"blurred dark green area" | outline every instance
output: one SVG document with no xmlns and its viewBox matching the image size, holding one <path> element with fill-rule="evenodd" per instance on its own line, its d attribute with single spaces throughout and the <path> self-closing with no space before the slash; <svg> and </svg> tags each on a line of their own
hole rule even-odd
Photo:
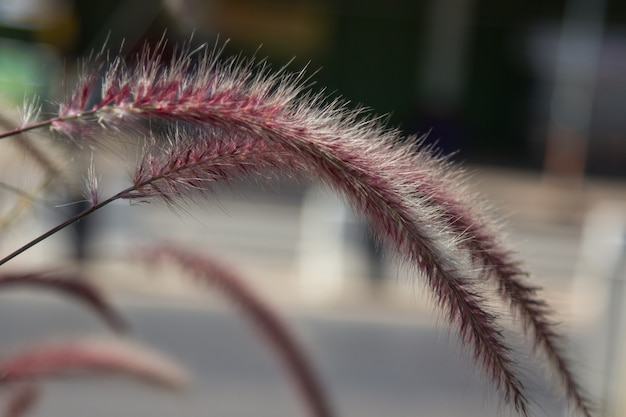
<svg viewBox="0 0 626 417">
<path fill-rule="evenodd" d="M 584 9 L 599 4 L 597 0 L 542 1 L 450 0 L 162 0 L 91 1 L 87 0 L 43 0 L 27 2 L 46 4 L 47 16 L 18 18 L 7 12 L 17 0 L 0 0 L 0 38 L 4 38 L 0 60 L 1 88 L 16 100 L 32 92 L 53 98 L 61 92 L 61 74 L 106 41 L 113 51 L 124 40 L 124 50 L 130 57 L 146 42 L 157 43 L 166 29 L 170 44 L 188 41 L 193 31 L 195 43 L 230 40 L 224 54 L 266 57 L 275 69 L 294 59 L 289 68 L 295 71 L 307 65 L 313 75 L 314 89 L 324 89 L 330 97 L 339 96 L 389 118 L 389 124 L 411 134 L 428 133 L 428 140 L 437 142 L 442 151 L 466 162 L 537 169 L 556 169 L 568 174 L 577 169 L 582 158 L 584 174 L 626 176 L 626 125 L 619 109 L 626 105 L 626 47 L 626 3 L 618 0 L 602 1 L 602 8 L 590 26 L 601 24 L 596 63 L 591 73 L 594 87 L 583 102 L 591 105 L 586 123 L 573 123 L 574 135 L 583 138 L 585 146 L 558 162 L 559 148 L 548 158 L 546 147 L 555 128 L 570 129 L 554 121 L 555 94 L 558 44 L 567 17 L 585 29 L 589 14 Z M 23 45 L 32 46 L 40 58 L 32 58 Z M 565 151 L 578 147 L 560 144 Z M 572 109 L 570 118 L 581 119 Z"/>
</svg>

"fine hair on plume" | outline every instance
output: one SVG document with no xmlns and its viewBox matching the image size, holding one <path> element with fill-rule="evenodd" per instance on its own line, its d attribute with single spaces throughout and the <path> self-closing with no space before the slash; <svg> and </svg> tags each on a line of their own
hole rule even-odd
<svg viewBox="0 0 626 417">
<path fill-rule="evenodd" d="M 221 58 L 221 49 L 180 47 L 169 60 L 165 58 L 165 41 L 153 48 L 145 47 L 130 65 L 121 56 L 85 71 L 74 90 L 60 103 L 56 114 L 46 119 L 37 119 L 38 110 L 30 108 L 33 119 L 26 119 L 20 127 L 0 135 L 0 139 L 46 126 L 59 136 L 95 153 L 113 139 L 112 131 L 136 137 L 139 154 L 127 187 L 109 196 L 100 196 L 95 168 L 91 165 L 85 194 L 91 206 L 3 258 L 1 265 L 50 236 L 116 200 L 142 201 L 159 200 L 175 206 L 199 195 L 210 195 L 214 185 L 249 178 L 269 180 L 282 175 L 319 179 L 345 198 L 356 212 L 364 217 L 379 241 L 395 256 L 420 273 L 443 317 L 459 334 L 463 344 L 501 394 L 503 399 L 523 416 L 531 415 L 529 399 L 520 374 L 514 351 L 505 338 L 503 327 L 491 306 L 490 293 L 483 290 L 486 283 L 495 288 L 500 300 L 520 320 L 537 353 L 545 356 L 573 408 L 583 416 L 593 416 L 591 404 L 574 376 L 562 346 L 563 342 L 551 318 L 551 311 L 515 255 L 501 241 L 499 232 L 465 182 L 463 172 L 416 138 L 407 138 L 398 130 L 389 128 L 362 108 L 350 109 L 347 102 L 309 91 L 306 71 L 291 73 L 284 68 L 274 73 L 265 62 L 237 58 Z M 202 261 L 176 249 L 161 253 L 185 264 L 206 265 Z"/>
</svg>

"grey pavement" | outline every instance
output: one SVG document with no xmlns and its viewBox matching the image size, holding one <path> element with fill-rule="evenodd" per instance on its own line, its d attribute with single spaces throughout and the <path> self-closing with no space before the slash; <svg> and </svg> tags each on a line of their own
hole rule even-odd
<svg viewBox="0 0 626 417">
<path fill-rule="evenodd" d="M 135 337 L 169 356 L 188 369 L 193 379 L 187 390 L 181 393 L 166 392 L 134 382 L 112 377 L 66 379 L 42 384 L 42 397 L 33 416 L 264 416 L 271 417 L 307 415 L 291 382 L 273 352 L 241 316 L 228 309 L 178 306 L 149 303 L 117 303 L 132 325 Z M 343 313 L 328 315 L 291 312 L 288 323 L 304 344 L 339 416 L 379 417 L 384 416 L 499 416 L 511 413 L 500 404 L 493 389 L 460 351 L 453 335 L 423 319 L 383 315 L 372 321 L 365 316 Z M 0 305 L 1 350 L 9 350 L 44 339 L 102 335 L 105 331 L 95 318 L 77 306 L 59 301 L 49 295 L 17 294 L 3 296 Z M 561 415 L 561 405 L 544 391 L 545 384 L 535 375 L 525 379 L 540 415 Z"/>
</svg>

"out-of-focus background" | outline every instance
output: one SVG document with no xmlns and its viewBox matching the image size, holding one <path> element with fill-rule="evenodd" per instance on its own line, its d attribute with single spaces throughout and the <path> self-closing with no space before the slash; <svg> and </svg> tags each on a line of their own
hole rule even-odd
<svg viewBox="0 0 626 417">
<path fill-rule="evenodd" d="M 70 87 L 79 61 L 105 44 L 132 57 L 145 43 L 156 44 L 166 30 L 170 44 L 182 42 L 226 44 L 224 55 L 263 56 L 277 69 L 288 63 L 294 72 L 307 65 L 315 83 L 312 87 L 368 107 L 408 134 L 422 134 L 470 171 L 472 185 L 503 219 L 508 242 L 520 255 L 554 307 L 582 382 L 597 402 L 601 415 L 626 416 L 626 184 L 626 3 L 615 0 L 512 1 L 472 0 L 295 0 L 135 0 L 115 1 L 67 0 L 0 0 L 0 92 L 3 102 L 2 130 L 12 127 L 10 113 L 28 97 L 39 96 L 46 112 Z M 48 267 L 78 257 L 94 280 L 112 295 L 137 328 L 138 335 L 174 356 L 193 370 L 198 383 L 186 397 L 165 397 L 125 385 L 54 383 L 35 414 L 94 415 L 296 415 L 303 412 L 277 361 L 233 311 L 168 273 L 130 266 L 124 257 L 139 246 L 165 239 L 205 251 L 233 265 L 290 320 L 310 351 L 341 416 L 471 416 L 502 415 L 497 396 L 474 368 L 439 318 L 416 275 L 374 247 L 365 226 L 340 200 L 318 185 L 286 182 L 276 185 L 244 184 L 218 191 L 213 200 L 173 212 L 169 207 L 113 205 L 94 215 L 90 220 L 39 245 L 11 264 L 17 267 Z M 2 294 L 0 347 L 8 348 L 41 335 L 74 334 L 96 326 L 76 310 L 51 297 L 22 293 Z M 81 197 L 46 194 L 19 223 L 12 189 L 0 188 L 1 251 L 4 255 L 67 217 Z M 36 193 L 38 183 L 28 180 L 28 159 L 7 146 L 0 148 L 0 182 Z M 566 415 L 565 406 L 548 393 L 539 362 L 529 362 L 527 379 L 540 416 Z M 97 163 L 103 184 L 112 190 L 127 181 L 123 170 L 106 160 Z"/>
</svg>

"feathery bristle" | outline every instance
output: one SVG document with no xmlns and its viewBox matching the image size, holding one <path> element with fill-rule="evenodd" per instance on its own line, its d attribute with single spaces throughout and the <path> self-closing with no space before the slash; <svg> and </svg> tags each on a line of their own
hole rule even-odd
<svg viewBox="0 0 626 417">
<path fill-rule="evenodd" d="M 474 355 L 494 382 L 504 390 L 504 396 L 523 414 L 527 414 L 527 400 L 508 346 L 495 317 L 489 310 L 477 282 L 488 277 L 495 282 L 501 297 L 521 318 L 535 342 L 546 354 L 577 410 L 586 416 L 592 415 L 588 403 L 575 380 L 558 342 L 559 338 L 550 320 L 548 307 L 537 297 L 537 289 L 524 281 L 525 275 L 519 264 L 497 239 L 494 230 L 465 189 L 457 184 L 461 176 L 442 158 L 435 156 L 431 150 L 403 137 L 399 131 L 388 129 L 361 109 L 349 110 L 345 103 L 304 91 L 304 72 L 292 74 L 282 71 L 275 74 L 249 60 L 227 59 L 221 62 L 218 54 L 185 49 L 169 63 L 163 60 L 161 44 L 154 50 L 145 49 L 131 69 L 118 58 L 109 65 L 101 83 L 94 73 L 86 75 L 49 124 L 54 130 L 73 139 L 98 141 L 97 132 L 101 126 L 143 133 L 146 120 L 158 119 L 174 127 L 149 140 L 134 176 L 133 185 L 105 202 L 120 198 L 136 199 L 159 198 L 176 205 L 192 190 L 209 191 L 211 183 L 254 175 L 282 172 L 319 178 L 346 196 L 354 208 L 368 219 L 380 240 L 391 246 L 398 255 L 423 273 L 434 297 L 450 323 L 458 327 L 463 340 L 473 348 Z"/>
<path fill-rule="evenodd" d="M 526 414 L 526 398 L 507 346 L 494 316 L 488 312 L 485 301 L 473 287 L 473 277 L 460 273 L 462 265 L 454 259 L 453 238 L 446 233 L 446 226 L 438 223 L 437 213 L 404 194 L 399 188 L 390 161 L 388 170 L 372 171 L 369 167 L 382 165 L 381 155 L 351 150 L 350 145 L 337 142 L 333 153 L 324 149 L 317 149 L 318 143 L 309 143 L 297 149 L 293 143 L 289 149 L 281 143 L 273 145 L 262 137 L 246 136 L 219 137 L 193 135 L 189 137 L 181 136 L 175 141 L 178 146 L 156 154 L 148 153 L 135 174 L 135 189 L 124 198 L 161 198 L 170 203 L 177 201 L 181 189 L 208 189 L 211 182 L 275 170 L 316 175 L 344 193 L 357 210 L 365 214 L 381 238 L 394 246 L 401 255 L 424 272 L 438 304 L 446 313 L 448 320 L 459 328 L 462 339 L 473 347 L 476 359 L 482 362 L 488 374 L 496 384 L 504 389 L 505 395 L 522 414 Z"/>
</svg>

